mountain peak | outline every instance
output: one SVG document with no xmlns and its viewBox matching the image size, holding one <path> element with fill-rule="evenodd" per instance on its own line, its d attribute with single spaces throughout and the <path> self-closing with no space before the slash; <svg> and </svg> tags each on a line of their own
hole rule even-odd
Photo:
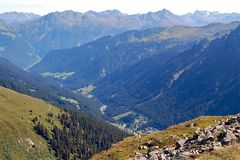
<svg viewBox="0 0 240 160">
<path fill-rule="evenodd" d="M 162 16 L 171 15 L 175 15 L 173 13 L 168 10 L 164 8 L 165 9 L 160 10 L 156 12 L 148 12 L 147 15 L 157 15 Z"/>
<path fill-rule="evenodd" d="M 17 11 L 13 12 L 7 12 L 0 14 L 0 19 L 1 19 L 8 23 L 12 24 L 25 22 L 29 21 L 34 20 L 40 17 L 39 15 L 32 13 L 16 12 Z"/>
<path fill-rule="evenodd" d="M 157 13 L 165 15 L 175 15 L 173 13 L 165 8 L 157 12 L 155 13 Z"/>
<path fill-rule="evenodd" d="M 101 13 L 107 15 L 122 15 L 123 13 L 116 9 L 112 9 L 114 10 L 107 10 L 99 13 Z"/>
</svg>

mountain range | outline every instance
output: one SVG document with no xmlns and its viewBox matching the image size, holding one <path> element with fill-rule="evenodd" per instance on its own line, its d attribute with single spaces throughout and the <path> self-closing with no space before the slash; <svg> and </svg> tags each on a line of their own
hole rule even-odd
<svg viewBox="0 0 240 160">
<path fill-rule="evenodd" d="M 179 25 L 194 26 L 201 26 L 216 22 L 222 22 L 226 23 L 239 20 L 239 14 L 235 13 L 224 14 L 215 12 L 198 11 L 192 14 L 180 15 L 176 15 L 165 9 L 157 12 L 151 12 L 143 14 L 128 15 L 115 10 L 111 10 L 100 12 L 89 11 L 85 13 L 70 11 L 58 12 L 50 13 L 44 16 L 40 16 L 26 13 L 5 13 L 0 15 L 0 19 L 4 20 L 8 23 L 9 27 L 13 28 L 15 37 L 18 37 L 22 41 L 13 41 L 11 46 L 8 44 L 1 45 L 2 50 L 0 55 L 5 58 L 6 58 L 15 64 L 23 68 L 29 68 L 42 59 L 50 50 L 75 47 L 97 39 L 103 36 L 111 35 L 115 35 L 128 30 L 139 29 L 144 29 L 158 27 L 167 27 Z M 16 54 L 19 50 L 21 45 L 21 54 Z M 11 48 L 10 52 L 5 48 Z M 6 37 L 5 33 L 0 36 Z M 12 58 L 17 56 L 19 58 Z"/>
<path fill-rule="evenodd" d="M 190 48 L 204 39 L 208 39 L 210 41 L 216 38 L 220 37 L 234 29 L 240 24 L 237 21 L 229 24 L 217 23 L 212 24 L 202 27 L 196 27 L 178 26 L 163 28 L 156 28 L 143 30 L 137 31 L 139 30 L 128 31 L 115 36 L 107 36 L 81 46 L 70 49 L 54 50 L 44 57 L 42 61 L 31 68 L 31 70 L 46 76 L 52 77 L 55 73 L 73 73 L 63 80 L 67 84 L 71 84 L 76 89 L 95 82 L 120 69 L 137 63 L 138 62 L 154 55 L 158 55 L 162 58 L 161 62 L 165 61 L 170 58 Z"/>
<path fill-rule="evenodd" d="M 232 81 L 237 78 L 238 74 L 228 66 L 218 71 L 213 69 L 214 65 L 219 66 L 224 63 L 234 65 L 237 73 L 237 62 L 233 63 L 237 58 L 237 53 L 238 49 L 229 44 L 233 45 L 238 42 L 231 39 L 238 37 L 239 22 L 227 24 L 216 23 L 201 27 L 192 27 L 178 26 L 174 27 L 150 29 L 139 31 L 130 31 L 111 37 L 105 37 L 77 48 L 61 50 L 57 50 L 50 53 L 38 64 L 33 67 L 32 71 L 36 72 L 45 77 L 51 77 L 61 83 L 71 88 L 77 92 L 81 92 L 83 87 L 93 87 L 89 94 L 96 96 L 100 101 L 108 106 L 104 113 L 114 119 L 132 126 L 141 119 L 141 127 L 145 128 L 150 126 L 160 129 L 165 128 L 170 125 L 190 119 L 200 115 L 210 115 L 215 114 L 220 115 L 226 113 L 230 114 L 238 112 L 238 102 L 233 101 L 229 102 L 227 98 L 231 94 L 238 96 L 234 93 L 237 88 L 237 81 L 229 86 L 225 86 Z M 73 73 L 63 80 L 56 77 L 56 73 L 60 74 L 69 73 Z M 231 55 L 236 52 L 235 56 L 221 59 L 220 55 Z M 235 90 L 224 91 L 231 86 L 235 86 Z M 212 77 L 212 84 L 209 82 L 210 74 Z M 214 90 L 214 86 L 218 88 L 218 92 Z M 221 81 L 225 78 L 227 82 Z M 179 81 L 184 77 L 184 81 Z M 214 59 L 216 64 L 211 61 Z M 233 77 L 228 75 L 230 72 Z M 224 60 L 230 60 L 225 63 Z M 165 117 L 171 117 L 169 120 Z"/>
<path fill-rule="evenodd" d="M 42 16 L 30 13 L 7 12 L 0 15 L 0 159 L 62 159 L 66 160 L 75 159 L 109 159 L 113 160 L 130 159 L 172 159 L 179 156 L 204 159 L 210 159 L 228 152 L 224 159 L 237 159 L 239 150 L 240 129 L 239 125 L 240 119 L 240 98 L 240 21 L 240 14 L 199 11 L 182 15 L 176 15 L 164 9 L 157 12 L 129 15 L 116 10 L 109 10 L 101 12 L 90 11 L 83 13 L 71 11 L 55 12 Z M 222 153 L 218 146 L 224 149 Z"/>
<path fill-rule="evenodd" d="M 40 18 L 40 15 L 39 15 L 32 13 L 16 12 L 4 12 L 6 13 L 1 13 L 0 15 L 0 19 L 4 21 L 9 24 L 15 24 L 24 23 L 30 21 L 36 20 L 36 19 Z"/>
<path fill-rule="evenodd" d="M 240 27 L 226 35 L 211 42 L 205 40 L 193 47 L 192 49 L 185 51 L 178 55 L 169 59 L 165 63 L 161 63 L 162 56 L 157 55 L 149 58 L 126 69 L 123 69 L 113 75 L 101 80 L 95 91 L 96 96 L 104 102 L 116 106 L 110 111 L 113 112 L 117 110 L 117 106 L 121 106 L 120 110 L 126 112 L 139 113 L 149 118 L 153 126 L 157 127 L 164 128 L 177 122 L 182 122 L 200 115 L 221 115 L 238 113 L 240 111 L 238 98 L 240 86 L 239 85 L 239 49 L 238 40 L 240 36 Z"/>
</svg>

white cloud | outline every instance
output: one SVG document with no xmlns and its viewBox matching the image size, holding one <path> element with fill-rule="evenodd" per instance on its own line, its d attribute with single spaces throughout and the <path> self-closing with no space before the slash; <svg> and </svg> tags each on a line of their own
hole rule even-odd
<svg viewBox="0 0 240 160">
<path fill-rule="evenodd" d="M 32 12 L 40 14 L 44 14 L 55 11 L 72 10 L 83 12 L 90 10 L 101 11 L 109 9 L 117 9 L 125 13 L 133 14 L 134 13 L 141 13 L 151 11 L 156 11 L 160 10 L 164 8 L 168 9 L 174 13 L 181 14 L 198 10 L 218 11 L 223 12 L 240 12 L 240 0 L 47 0 L 0 0 L 0 12 L 13 11 L 17 11 Z"/>
</svg>

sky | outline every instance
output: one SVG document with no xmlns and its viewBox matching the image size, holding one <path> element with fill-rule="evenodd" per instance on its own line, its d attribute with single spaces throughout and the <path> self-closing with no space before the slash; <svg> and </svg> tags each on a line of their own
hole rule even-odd
<svg viewBox="0 0 240 160">
<path fill-rule="evenodd" d="M 30 12 L 42 15 L 46 14 L 50 12 L 69 10 L 72 10 L 81 12 L 85 12 L 91 10 L 96 11 L 100 11 L 116 9 L 124 13 L 132 14 L 141 13 L 145 13 L 151 11 L 157 11 L 161 10 L 165 8 L 176 14 L 182 14 L 196 11 L 197 10 L 218 11 L 223 13 L 240 12 L 240 0 L 0 0 L 0 13 L 5 12 L 15 11 L 24 12 Z"/>
</svg>

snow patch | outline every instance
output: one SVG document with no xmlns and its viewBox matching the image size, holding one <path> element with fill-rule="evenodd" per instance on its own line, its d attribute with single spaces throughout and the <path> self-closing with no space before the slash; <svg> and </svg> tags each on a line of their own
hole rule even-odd
<svg viewBox="0 0 240 160">
<path fill-rule="evenodd" d="M 100 76 L 103 77 L 107 76 L 105 75 L 107 74 L 105 69 L 103 68 L 101 72 L 100 71 Z"/>
<path fill-rule="evenodd" d="M 179 79 L 180 76 L 184 73 L 185 69 L 181 70 L 177 72 L 173 75 L 173 79 L 171 80 L 171 84 L 178 79 Z"/>
<path fill-rule="evenodd" d="M 104 114 L 107 108 L 107 107 L 108 106 L 104 105 L 100 107 L 100 110 L 102 114 Z"/>
</svg>

